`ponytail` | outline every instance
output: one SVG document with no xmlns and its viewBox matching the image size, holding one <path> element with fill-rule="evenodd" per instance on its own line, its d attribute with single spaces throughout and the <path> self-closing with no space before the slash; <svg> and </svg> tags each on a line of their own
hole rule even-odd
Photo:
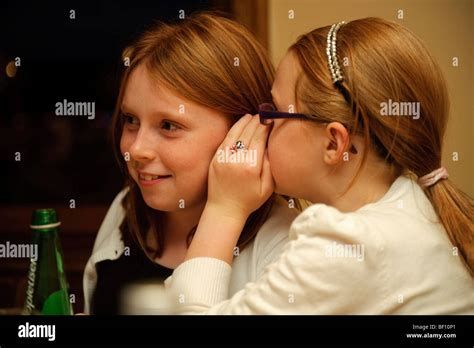
<svg viewBox="0 0 474 348">
<path fill-rule="evenodd" d="M 474 208 L 472 200 L 469 196 L 461 191 L 449 180 L 441 180 L 435 184 L 426 188 L 425 193 L 432 204 L 454 247 L 453 253 L 457 253 L 474 278 Z"/>
</svg>

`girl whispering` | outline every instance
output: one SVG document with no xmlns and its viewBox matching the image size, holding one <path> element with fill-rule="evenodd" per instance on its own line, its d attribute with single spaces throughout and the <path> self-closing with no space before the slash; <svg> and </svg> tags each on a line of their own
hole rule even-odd
<svg viewBox="0 0 474 348">
<path fill-rule="evenodd" d="M 199 312 L 221 314 L 474 314 L 474 237 L 472 200 L 453 185 L 441 160 L 443 140 L 448 119 L 448 99 L 446 85 L 439 68 L 421 41 L 406 28 L 380 18 L 367 18 L 315 29 L 299 38 L 280 63 L 272 90 L 274 105 L 262 104 L 258 116 L 247 115 L 231 129 L 221 147 L 245 143 L 241 151 L 257 149 L 258 164 L 255 168 L 234 164 L 211 163 L 207 203 L 184 261 L 167 281 L 171 302 L 185 297 L 185 304 L 170 303 L 184 313 Z M 289 231 L 289 241 L 278 259 L 267 267 L 263 275 L 227 300 L 229 279 L 232 273 L 232 252 L 246 218 L 274 192 L 314 202 L 294 220 Z"/>
</svg>

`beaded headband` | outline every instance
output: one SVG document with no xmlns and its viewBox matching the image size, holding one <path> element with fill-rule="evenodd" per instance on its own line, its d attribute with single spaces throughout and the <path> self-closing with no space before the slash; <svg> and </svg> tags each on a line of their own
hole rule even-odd
<svg viewBox="0 0 474 348">
<path fill-rule="evenodd" d="M 336 52 L 336 48 L 337 32 L 340 28 L 340 27 L 346 23 L 343 21 L 336 24 L 333 24 L 330 29 L 327 38 L 327 47 L 326 51 L 328 58 L 328 64 L 329 68 L 332 78 L 334 84 L 338 82 L 343 80 L 343 76 L 338 60 Z"/>
</svg>

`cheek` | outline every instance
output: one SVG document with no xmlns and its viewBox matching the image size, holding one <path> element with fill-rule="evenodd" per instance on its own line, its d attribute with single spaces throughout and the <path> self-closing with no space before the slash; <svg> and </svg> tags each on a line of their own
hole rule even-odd
<svg viewBox="0 0 474 348">
<path fill-rule="evenodd" d="M 122 133 L 120 140 L 120 150 L 122 154 L 129 151 L 129 149 L 134 140 L 134 135 L 129 132 L 128 132 L 125 130 L 123 130 Z"/>
<path fill-rule="evenodd" d="M 181 144 L 184 146 L 170 147 L 167 151 L 163 151 L 160 157 L 164 164 L 169 168 L 176 172 L 176 174 L 185 177 L 192 177 L 198 174 L 201 177 L 204 168 L 208 168 L 210 163 L 211 157 L 207 156 L 199 146 L 194 146 L 191 144 Z"/>
<path fill-rule="evenodd" d="M 290 174 L 294 166 L 292 162 L 295 157 L 293 153 L 293 141 L 290 141 L 294 136 L 289 128 L 284 125 L 275 125 L 275 126 L 270 135 L 268 143 L 268 154 L 272 172 L 276 185 L 276 189 L 282 188 L 288 186 L 287 180 L 292 176 Z"/>
<path fill-rule="evenodd" d="M 175 159 L 182 169 L 191 173 L 196 171 L 205 172 L 207 178 L 207 175 L 210 163 L 218 148 L 227 134 L 227 132 L 223 130 L 215 130 L 215 132 L 207 132 L 191 136 L 178 145 L 172 148 L 170 147 L 167 156 Z"/>
<path fill-rule="evenodd" d="M 270 134 L 268 142 L 268 153 L 269 159 L 272 165 L 272 172 L 273 170 L 273 164 L 275 164 L 275 169 L 279 171 L 284 170 L 283 166 L 284 167 L 290 164 L 292 157 L 293 156 L 289 156 L 292 149 L 291 144 L 294 141 L 290 141 L 294 135 L 292 134 L 291 127 L 289 127 L 284 123 L 277 125 L 276 123 L 274 128 Z"/>
<path fill-rule="evenodd" d="M 276 192 L 296 196 L 301 195 L 305 188 L 305 182 L 306 178 L 312 175 L 315 166 L 314 159 L 316 156 L 315 149 L 311 149 L 312 141 L 308 137 L 307 130 L 303 128 L 300 122 L 296 121 L 286 121 L 275 127 L 270 136 L 268 144 L 268 149 L 269 159 L 273 176 L 276 184 Z"/>
<path fill-rule="evenodd" d="M 123 156 L 124 156 L 126 152 L 129 152 L 129 150 L 132 144 L 133 144 L 134 138 L 133 134 L 131 134 L 125 131 L 123 131 L 120 140 L 120 151 Z M 126 161 L 126 163 L 127 167 L 131 166 L 131 161 Z"/>
<path fill-rule="evenodd" d="M 170 169 L 174 171 L 177 177 L 177 181 L 181 189 L 198 194 L 205 194 L 207 186 L 209 167 L 214 155 L 226 134 L 224 133 L 221 138 L 214 135 L 198 136 L 191 138 L 183 143 L 173 147 L 170 146 L 169 151 L 163 152 L 162 157 L 163 163 Z"/>
</svg>

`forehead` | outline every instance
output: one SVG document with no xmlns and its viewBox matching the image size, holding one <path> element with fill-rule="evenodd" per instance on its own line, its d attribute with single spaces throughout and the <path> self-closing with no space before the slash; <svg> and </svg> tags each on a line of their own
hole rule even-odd
<svg viewBox="0 0 474 348">
<path fill-rule="evenodd" d="M 298 61 L 293 52 L 289 50 L 280 62 L 277 69 L 276 76 L 272 89 L 272 93 L 275 98 L 288 100 L 289 98 L 294 99 L 294 95 L 296 80 L 300 72 L 300 66 Z"/>
<path fill-rule="evenodd" d="M 219 118 L 223 119 L 225 123 L 230 123 L 231 119 L 222 112 L 187 99 L 179 94 L 162 82 L 152 77 L 145 66 L 141 65 L 132 71 L 127 81 L 121 106 L 122 110 L 133 114 L 136 116 L 159 115 L 165 116 L 197 124 L 198 122 L 205 125 L 214 122 Z"/>
<path fill-rule="evenodd" d="M 161 82 L 152 78 L 146 67 L 142 63 L 132 71 L 128 79 L 125 87 L 125 91 L 122 103 L 126 105 L 138 104 L 144 106 L 171 106 L 176 107 L 181 104 L 189 104 L 189 102 L 167 87 Z"/>
</svg>

